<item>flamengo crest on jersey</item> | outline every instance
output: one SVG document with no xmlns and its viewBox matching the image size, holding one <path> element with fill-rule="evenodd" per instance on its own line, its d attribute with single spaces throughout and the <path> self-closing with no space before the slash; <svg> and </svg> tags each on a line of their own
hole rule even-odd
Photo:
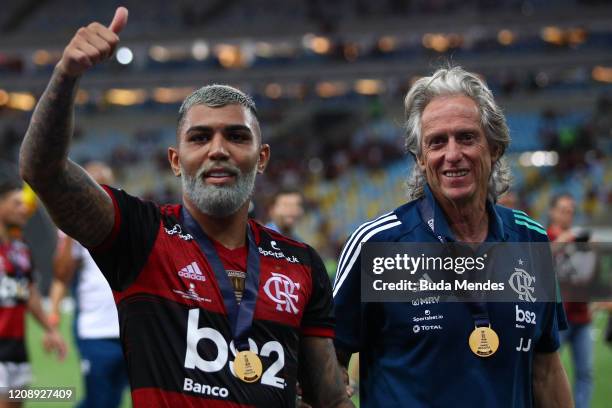
<svg viewBox="0 0 612 408">
<path fill-rule="evenodd" d="M 276 303 L 276 310 L 281 311 L 289 312 L 297 315 L 299 311 L 295 305 L 298 301 L 298 294 L 296 290 L 300 290 L 300 283 L 295 283 L 288 277 L 282 274 L 272 272 L 272 277 L 269 278 L 264 285 L 264 290 L 267 296 Z"/>
</svg>

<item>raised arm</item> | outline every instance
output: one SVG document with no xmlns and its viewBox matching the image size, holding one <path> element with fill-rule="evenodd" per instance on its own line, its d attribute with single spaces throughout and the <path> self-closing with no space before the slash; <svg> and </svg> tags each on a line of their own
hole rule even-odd
<svg viewBox="0 0 612 408">
<path fill-rule="evenodd" d="M 74 101 L 81 75 L 95 65 L 109 58 L 113 53 L 119 41 L 118 33 L 124 28 L 127 22 L 127 9 L 119 6 L 109 27 L 95 22 L 79 29 L 65 49 L 61 58 L 54 71 L 50 81 L 33 114 L 20 151 L 20 172 L 25 181 L 29 183 L 42 201 L 56 224 L 65 232 L 87 246 L 92 247 L 100 244 L 112 229 L 114 221 L 114 211 L 111 199 L 97 183 L 80 167 L 67 158 L 74 123 Z"/>
<path fill-rule="evenodd" d="M 314 408 L 325 407 L 354 407 L 347 394 L 347 390 L 331 339 L 318 337 L 304 337 L 301 343 L 299 361 L 299 378 L 303 393 L 303 400 Z"/>
</svg>

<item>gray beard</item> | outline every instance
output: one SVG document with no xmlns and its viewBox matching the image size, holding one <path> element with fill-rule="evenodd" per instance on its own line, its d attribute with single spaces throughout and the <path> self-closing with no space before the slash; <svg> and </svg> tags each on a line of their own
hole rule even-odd
<svg viewBox="0 0 612 408">
<path fill-rule="evenodd" d="M 203 179 L 203 174 L 206 169 L 200 169 L 194 177 L 187 175 L 181 165 L 181 178 L 183 190 L 192 203 L 201 211 L 206 214 L 216 218 L 226 217 L 235 213 L 245 204 L 253 192 L 257 169 L 256 165 L 251 172 L 245 173 L 239 172 L 236 177 L 236 182 L 232 185 L 221 186 L 206 184 Z"/>
</svg>

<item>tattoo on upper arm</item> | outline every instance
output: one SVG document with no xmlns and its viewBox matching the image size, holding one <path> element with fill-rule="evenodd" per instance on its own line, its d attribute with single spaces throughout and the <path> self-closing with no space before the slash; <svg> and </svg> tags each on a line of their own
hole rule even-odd
<svg viewBox="0 0 612 408">
<path fill-rule="evenodd" d="M 300 349 L 300 371 L 301 375 L 300 379 L 304 395 L 304 399 L 315 407 L 353 406 L 346 394 L 346 387 L 342 379 L 342 375 L 331 339 L 312 337 L 306 337 L 302 339 L 302 346 Z"/>
<path fill-rule="evenodd" d="M 85 246 L 94 247 L 102 243 L 113 228 L 114 220 L 114 207 L 111 199 L 105 191 L 79 166 L 68 160 L 66 169 L 50 187 L 39 189 L 39 194 L 54 221 L 65 233 L 81 242 Z"/>
</svg>

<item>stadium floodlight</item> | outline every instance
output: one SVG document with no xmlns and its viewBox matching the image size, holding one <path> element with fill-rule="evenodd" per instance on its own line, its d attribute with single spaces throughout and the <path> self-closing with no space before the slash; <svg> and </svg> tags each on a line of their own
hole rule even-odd
<svg viewBox="0 0 612 408">
<path fill-rule="evenodd" d="M 120 47 L 117 52 L 116 54 L 116 58 L 119 63 L 123 65 L 127 65 L 131 63 L 133 60 L 133 52 L 127 47 Z"/>
<path fill-rule="evenodd" d="M 200 40 L 195 40 L 192 46 L 191 51 L 194 59 L 201 61 L 205 60 L 209 55 L 209 47 L 206 41 Z"/>
</svg>

